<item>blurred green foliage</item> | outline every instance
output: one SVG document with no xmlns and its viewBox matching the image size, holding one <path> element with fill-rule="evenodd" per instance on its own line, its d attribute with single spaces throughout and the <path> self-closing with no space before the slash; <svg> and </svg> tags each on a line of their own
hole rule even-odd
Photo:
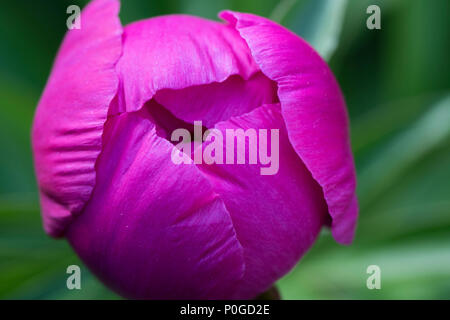
<svg viewBox="0 0 450 320">
<path fill-rule="evenodd" d="M 423 299 L 450 299 L 450 2 L 446 0 L 425 1 L 332 0 L 169 0 L 161 1 L 129 0 L 122 3 L 121 17 L 123 24 L 152 16 L 173 13 L 187 13 L 215 19 L 219 10 L 226 9 L 249 12 L 273 18 L 305 38 L 328 60 L 346 97 L 351 122 L 352 142 L 358 174 L 358 192 L 361 210 L 356 238 L 353 246 L 345 247 L 335 244 L 328 230 L 323 231 L 316 244 L 292 272 L 278 282 L 284 299 Z M 64 240 L 57 241 L 47 237 L 42 230 L 30 146 L 30 129 L 34 110 L 47 79 L 53 60 L 66 29 L 66 7 L 71 4 L 85 5 L 87 1 L 21 0 L 2 2 L 0 12 L 0 158 L 0 299 L 99 299 L 117 298 L 83 267 L 82 290 L 66 290 L 66 266 L 81 263 Z M 368 290 L 366 286 L 366 267 L 372 264 L 381 266 L 382 290 Z M 376 3 L 381 9 L 381 30 L 367 30 L 366 25 L 366 7 Z"/>
</svg>

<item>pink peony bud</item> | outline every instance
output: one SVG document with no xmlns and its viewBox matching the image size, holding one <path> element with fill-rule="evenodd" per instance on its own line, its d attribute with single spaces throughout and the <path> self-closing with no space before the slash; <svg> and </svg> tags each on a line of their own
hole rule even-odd
<svg viewBox="0 0 450 320">
<path fill-rule="evenodd" d="M 226 11 L 221 13 L 222 23 L 185 15 L 162 16 L 133 23 L 123 28 L 118 18 L 119 4 L 117 0 L 94 0 L 81 13 L 82 27 L 68 32 L 60 49 L 35 115 L 32 134 L 35 165 L 39 187 L 44 228 L 53 237 L 65 236 L 86 265 L 108 286 L 125 297 L 160 299 L 247 299 L 257 296 L 290 270 L 311 246 L 323 225 L 331 225 L 332 234 L 339 243 L 348 244 L 352 241 L 358 212 L 355 190 L 355 171 L 349 141 L 345 104 L 339 88 L 328 66 L 304 40 L 270 20 L 249 14 Z M 170 136 L 177 127 L 191 130 L 195 121 L 202 121 L 203 126 L 225 137 L 227 130 L 250 129 L 259 132 L 278 132 L 278 139 L 266 144 L 265 148 L 277 148 L 279 155 L 276 171 L 261 175 L 263 164 L 260 151 L 257 163 L 249 163 L 250 142 L 232 150 L 236 156 L 243 152 L 247 155 L 245 164 L 194 162 L 194 152 L 205 150 L 212 140 L 195 141 L 192 154 L 185 154 L 188 164 L 175 164 L 171 156 L 179 150 Z M 259 148 L 265 140 L 258 135 Z"/>
</svg>

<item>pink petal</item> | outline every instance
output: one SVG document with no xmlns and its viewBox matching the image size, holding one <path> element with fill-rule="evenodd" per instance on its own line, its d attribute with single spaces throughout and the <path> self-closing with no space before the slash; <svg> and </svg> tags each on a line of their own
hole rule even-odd
<svg viewBox="0 0 450 320">
<path fill-rule="evenodd" d="M 232 75 L 238 75 L 245 79 L 250 78 L 258 69 L 245 42 L 234 29 L 221 23 L 184 15 L 170 15 L 140 21 L 127 26 L 124 31 L 124 44 L 123 55 L 116 66 L 120 76 L 122 89 L 117 112 L 130 111 L 136 111 L 152 98 L 158 90 L 169 89 L 179 89 L 218 82 L 222 82 Z"/>
<path fill-rule="evenodd" d="M 279 129 L 279 171 L 272 175 L 261 175 L 260 169 L 268 165 L 249 164 L 249 159 L 243 164 L 204 164 L 199 166 L 212 185 L 214 190 L 220 195 L 230 213 L 238 238 L 244 249 L 245 265 L 245 275 L 235 298 L 253 298 L 270 287 L 278 279 L 292 268 L 313 243 L 327 217 L 327 210 L 321 189 L 299 158 L 289 142 L 281 113 L 279 104 L 261 106 L 247 114 L 217 124 L 216 128 L 226 137 L 226 129 L 274 129 Z M 245 153 L 249 155 L 249 147 L 247 143 Z M 234 149 L 237 156 L 237 142 Z M 204 151 L 208 142 L 203 145 Z M 268 138 L 270 142 L 270 132 Z"/>
<path fill-rule="evenodd" d="M 81 29 L 75 29 L 68 32 L 58 54 L 51 74 L 38 106 L 34 120 L 32 138 L 36 171 L 39 186 L 44 225 L 45 231 L 54 236 L 61 236 L 68 223 L 72 220 L 72 215 L 79 213 L 91 195 L 95 182 L 95 162 L 101 150 L 101 138 L 110 103 L 117 91 L 118 81 L 114 68 L 121 52 L 121 40 L 122 28 L 118 17 L 119 3 L 114 0 L 96 0 L 89 4 L 81 13 Z"/>
<path fill-rule="evenodd" d="M 91 199 L 83 212 L 70 226 L 67 233 L 68 238 L 75 250 L 94 273 L 113 289 L 127 298 L 150 299 L 215 299 L 228 298 L 233 295 L 244 271 L 242 248 L 237 240 L 229 214 L 222 201 L 194 164 L 176 165 L 171 161 L 172 144 L 156 135 L 155 127 L 148 118 L 147 109 L 134 113 L 126 113 L 108 120 L 105 132 L 105 146 L 98 162 L 97 183 Z"/>
<path fill-rule="evenodd" d="M 237 30 L 248 45 L 256 62 L 264 74 L 278 83 L 278 95 L 290 140 L 295 150 L 318 183 L 322 186 L 329 212 L 332 218 L 332 234 L 339 243 L 347 244 L 352 241 L 357 217 L 357 202 L 355 192 L 356 179 L 348 132 L 348 121 L 344 101 L 337 83 L 327 65 L 320 57 L 305 41 L 286 29 L 269 20 L 254 15 L 225 11 L 219 15 Z"/>
<path fill-rule="evenodd" d="M 259 106 L 277 102 L 276 84 L 263 75 L 260 71 L 246 81 L 239 76 L 232 76 L 221 83 L 215 82 L 211 84 L 190 87 L 178 90 L 159 90 L 155 96 L 155 100 L 161 104 L 177 117 L 187 122 L 192 123 L 201 119 L 205 127 L 213 127 L 216 122 L 227 120 L 232 117 L 247 113 Z"/>
</svg>

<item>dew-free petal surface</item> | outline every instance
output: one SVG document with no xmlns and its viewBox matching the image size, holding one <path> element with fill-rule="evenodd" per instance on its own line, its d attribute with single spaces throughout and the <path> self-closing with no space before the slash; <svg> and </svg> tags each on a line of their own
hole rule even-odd
<svg viewBox="0 0 450 320">
<path fill-rule="evenodd" d="M 186 15 L 168 15 L 135 22 L 125 27 L 124 32 L 124 47 L 123 54 L 117 66 L 121 81 L 121 91 L 118 108 L 115 112 L 135 111 L 142 107 L 144 103 L 151 99 L 157 91 L 165 89 L 179 89 L 218 82 L 222 82 L 232 75 L 238 75 L 245 79 L 253 75 L 258 69 L 246 44 L 235 29 L 222 23 Z"/>
<path fill-rule="evenodd" d="M 114 70 L 115 65 L 121 53 L 121 40 L 122 28 L 118 17 L 119 3 L 114 0 L 97 0 L 90 3 L 81 13 L 81 29 L 74 29 L 68 32 L 60 49 L 35 115 L 32 133 L 32 141 L 37 178 L 39 187 L 44 227 L 51 236 L 61 236 L 75 214 L 80 212 L 91 194 L 95 183 L 95 162 L 101 150 L 101 138 L 110 103 L 116 93 L 118 85 L 118 78 Z"/>
<path fill-rule="evenodd" d="M 289 138 L 295 150 L 322 188 L 332 220 L 332 234 L 337 241 L 348 245 L 353 239 L 358 209 L 355 191 L 356 183 L 355 172 L 349 140 L 348 123 L 344 99 L 331 71 L 325 62 L 305 41 L 290 31 L 267 19 L 250 14 L 224 11 L 219 16 L 234 26 L 248 45 L 256 62 L 264 74 L 278 83 L 278 95 Z"/>
<path fill-rule="evenodd" d="M 244 248 L 245 266 L 245 275 L 240 285 L 240 289 L 235 298 L 253 298 L 269 288 L 273 283 L 292 268 L 313 243 L 327 218 L 327 210 L 321 189 L 299 158 L 289 142 L 281 113 L 279 104 L 261 106 L 247 114 L 216 124 L 215 128 L 219 130 L 226 139 L 226 129 L 255 129 L 257 133 L 262 129 L 279 129 L 279 171 L 272 175 L 261 175 L 261 168 L 269 165 L 255 164 L 235 164 L 203 164 L 199 166 L 214 189 L 221 197 L 231 215 L 238 239 Z M 270 131 L 266 140 L 260 140 L 259 149 L 262 141 L 268 142 L 268 151 L 275 150 L 270 142 Z M 243 143 L 242 139 L 234 144 L 234 153 L 237 161 L 238 143 Z M 243 153 L 249 155 L 251 145 L 247 142 Z M 202 146 L 206 149 L 207 142 Z"/>
<path fill-rule="evenodd" d="M 232 117 L 247 113 L 259 106 L 277 102 L 276 84 L 263 75 L 260 71 L 251 77 L 250 79 L 246 80 L 239 76 L 232 76 L 220 83 L 216 82 L 210 84 L 190 87 L 178 90 L 162 90 L 157 92 L 155 99 L 177 117 L 191 123 L 201 120 L 204 126 L 211 128 L 216 122 L 227 120 Z"/>
<path fill-rule="evenodd" d="M 123 114 L 108 120 L 105 131 L 105 146 L 98 163 L 97 183 L 92 197 L 84 211 L 70 226 L 67 233 L 68 238 L 75 250 L 95 274 L 117 292 L 128 298 L 149 299 L 212 299 L 228 298 L 233 295 L 244 271 L 242 248 L 237 239 L 230 216 L 223 202 L 213 190 L 210 184 L 193 164 L 177 165 L 171 161 L 172 144 L 156 135 L 155 128 L 144 109 L 136 113 Z"/>
</svg>

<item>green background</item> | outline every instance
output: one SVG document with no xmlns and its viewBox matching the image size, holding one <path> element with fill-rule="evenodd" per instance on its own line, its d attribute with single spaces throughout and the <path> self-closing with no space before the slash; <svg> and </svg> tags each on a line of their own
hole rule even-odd
<svg viewBox="0 0 450 320">
<path fill-rule="evenodd" d="M 254 13 L 273 18 L 310 41 L 329 62 L 345 95 L 351 120 L 351 138 L 357 168 L 360 218 L 354 244 L 348 247 L 337 245 L 325 229 L 317 242 L 293 271 L 279 281 L 278 286 L 284 299 L 450 299 L 450 16 L 450 0 L 425 0 L 399 1 L 333 0 L 221 0 L 217 1 L 181 0 L 147 1 L 127 0 L 122 3 L 121 18 L 123 24 L 160 14 L 187 13 L 216 19 L 217 12 L 225 8 Z M 66 29 L 66 7 L 71 4 L 85 5 L 86 1 L 17 0 L 1 2 L 0 11 L 0 299 L 97 299 L 117 297 L 96 280 L 81 263 L 64 240 L 52 240 L 42 230 L 30 145 L 30 130 L 33 114 L 51 68 L 53 60 Z M 69 291 L 66 287 L 66 266 L 79 263 L 82 267 L 82 290 Z M 376 3 L 381 9 L 381 30 L 366 29 L 367 6 Z M 366 288 L 367 267 L 373 264 L 381 267 L 381 290 L 370 290 Z"/>
</svg>

